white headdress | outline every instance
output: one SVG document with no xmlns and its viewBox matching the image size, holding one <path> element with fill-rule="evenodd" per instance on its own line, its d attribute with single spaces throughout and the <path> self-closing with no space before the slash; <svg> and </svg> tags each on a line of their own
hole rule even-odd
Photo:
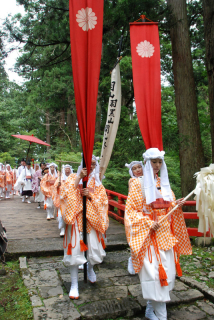
<svg viewBox="0 0 214 320">
<path fill-rule="evenodd" d="M 70 170 L 71 172 L 69 173 L 73 173 L 73 169 L 71 165 L 65 164 L 67 165 L 63 165 L 62 170 L 62 180 L 65 181 L 66 180 L 68 176 L 66 176 L 65 172 L 65 168 L 70 168 Z"/>
<path fill-rule="evenodd" d="M 92 160 L 95 160 L 96 162 L 96 166 L 92 173 L 89 175 L 89 179 L 87 184 L 89 184 L 92 178 L 95 177 L 95 186 L 98 186 L 102 184 L 99 178 L 99 162 L 98 164 L 99 157 L 97 157 L 93 155 L 92 156 Z M 81 163 L 79 167 L 78 168 L 77 175 L 78 177 L 83 167 L 83 161 L 81 161 Z M 82 180 L 81 179 L 80 184 L 82 184 Z"/>
<path fill-rule="evenodd" d="M 54 163 L 50 163 L 48 166 L 49 170 L 49 174 L 52 175 L 50 167 L 53 166 L 54 166 L 54 171 L 56 179 L 58 176 L 56 168 L 59 167 Z"/>
<path fill-rule="evenodd" d="M 12 169 L 10 165 L 11 164 L 6 164 L 6 171 L 11 171 Z M 7 169 L 8 165 L 10 168 L 10 170 Z"/>
<path fill-rule="evenodd" d="M 3 165 L 4 164 L 0 163 L 0 170 L 3 170 Z"/>
<path fill-rule="evenodd" d="M 126 162 L 125 167 L 129 168 L 129 173 L 132 178 L 136 178 L 135 177 L 132 171 L 132 167 L 137 164 L 140 164 L 141 165 L 143 170 L 144 170 L 144 167 L 142 161 L 133 161 L 129 164 L 127 163 Z"/>
<path fill-rule="evenodd" d="M 143 155 L 144 161 L 146 161 L 146 163 L 144 169 L 144 184 L 146 199 L 146 203 L 149 204 L 153 202 L 158 198 L 162 198 L 167 201 L 173 201 L 173 197 L 172 194 L 168 177 L 168 173 L 165 161 L 164 160 L 164 156 L 165 152 L 161 150 L 160 152 L 158 148 L 149 148 Z M 161 184 L 161 190 L 162 194 L 157 190 L 153 171 L 151 164 L 151 159 L 158 159 L 162 159 L 162 165 L 160 170 Z"/>
</svg>

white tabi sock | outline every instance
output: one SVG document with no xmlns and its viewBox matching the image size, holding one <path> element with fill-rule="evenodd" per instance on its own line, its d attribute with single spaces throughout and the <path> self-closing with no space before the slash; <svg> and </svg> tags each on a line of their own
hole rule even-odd
<svg viewBox="0 0 214 320">
<path fill-rule="evenodd" d="M 70 267 L 71 281 L 71 286 L 69 294 L 69 297 L 72 299 L 77 299 L 79 298 L 78 285 L 78 266 L 72 266 Z"/>
<path fill-rule="evenodd" d="M 155 314 L 159 320 L 167 320 L 167 316 L 166 303 L 164 302 L 160 302 L 152 300 L 151 299 L 151 303 L 154 309 Z"/>
<path fill-rule="evenodd" d="M 154 310 L 150 300 L 147 300 L 147 305 L 146 309 L 145 314 L 146 319 L 153 320 L 158 320 L 158 319 L 154 313 Z"/>
<path fill-rule="evenodd" d="M 45 209 L 47 210 L 47 220 L 50 220 L 51 216 L 50 213 L 50 209 L 49 208 Z"/>
<path fill-rule="evenodd" d="M 131 275 L 135 275 L 135 270 L 134 270 L 131 257 L 129 257 L 128 262 L 128 271 Z"/>
<path fill-rule="evenodd" d="M 95 283 L 96 281 L 96 273 L 94 272 L 93 267 L 89 261 L 87 264 L 87 270 L 88 278 L 91 283 Z"/>
</svg>

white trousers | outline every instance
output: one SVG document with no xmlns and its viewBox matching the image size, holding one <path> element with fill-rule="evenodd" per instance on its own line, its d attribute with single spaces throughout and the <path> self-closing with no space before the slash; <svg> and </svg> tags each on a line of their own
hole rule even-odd
<svg viewBox="0 0 214 320">
<path fill-rule="evenodd" d="M 167 320 L 167 314 L 166 303 L 164 302 L 159 302 L 152 300 L 151 299 L 151 303 L 154 310 L 155 314 L 159 320 Z"/>
<path fill-rule="evenodd" d="M 142 291 L 143 298 L 147 300 L 152 300 L 162 302 L 170 301 L 170 297 L 169 292 L 173 289 L 176 273 L 174 258 L 174 253 L 173 248 L 167 251 L 159 250 L 162 264 L 167 274 L 167 278 L 168 286 L 161 287 L 159 276 L 159 264 L 157 260 L 153 246 L 150 246 L 152 255 L 152 263 L 150 263 L 148 255 L 148 249 L 146 252 L 143 265 L 141 269 L 138 274 L 140 279 Z"/>
<path fill-rule="evenodd" d="M 35 202 L 38 202 L 39 203 L 44 201 L 44 196 L 42 192 L 41 191 L 40 186 L 39 188 L 35 195 Z"/>
<path fill-rule="evenodd" d="M 84 252 L 80 252 L 80 241 L 81 239 L 80 234 L 78 228 L 77 222 L 75 222 L 75 230 L 73 231 L 72 244 L 72 253 L 71 255 L 67 255 L 68 244 L 70 243 L 71 235 L 71 225 L 68 225 L 67 232 L 67 245 L 65 249 L 64 250 L 64 257 L 63 262 L 68 266 L 77 265 L 75 266 L 81 265 L 87 262 L 87 261 L 91 263 L 92 266 L 101 263 L 106 255 L 106 254 L 102 246 L 101 241 L 98 240 L 96 232 L 92 227 L 91 234 L 87 234 L 87 244 L 88 248 L 87 253 L 87 260 L 86 260 Z"/>
<path fill-rule="evenodd" d="M 48 198 L 45 200 L 44 201 L 44 206 L 46 203 L 47 218 L 53 218 L 54 216 L 54 206 L 52 198 L 50 198 L 52 197 Z"/>
<path fill-rule="evenodd" d="M 61 229 L 66 227 L 64 226 L 66 226 L 64 221 L 62 217 L 60 208 L 58 208 L 58 228 Z"/>
</svg>

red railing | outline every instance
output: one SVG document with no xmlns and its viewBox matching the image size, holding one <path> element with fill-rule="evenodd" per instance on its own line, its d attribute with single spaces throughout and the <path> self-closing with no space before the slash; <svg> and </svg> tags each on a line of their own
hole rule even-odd
<svg viewBox="0 0 214 320">
<path fill-rule="evenodd" d="M 124 195 L 107 189 L 106 190 L 108 197 L 108 212 L 109 216 L 121 223 L 124 224 L 125 201 L 128 197 Z M 187 228 L 189 236 L 194 236 L 201 237 L 205 234 L 198 232 L 198 228 Z M 184 212 L 184 218 L 187 219 L 199 219 L 197 215 L 197 212 Z M 196 201 L 187 201 L 185 205 L 188 206 L 194 206 L 196 205 Z M 206 236 L 210 236 L 210 232 L 207 232 Z M 117 208 L 117 212 L 115 212 L 115 208 Z M 115 200 L 115 197 L 117 197 L 117 200 Z"/>
</svg>

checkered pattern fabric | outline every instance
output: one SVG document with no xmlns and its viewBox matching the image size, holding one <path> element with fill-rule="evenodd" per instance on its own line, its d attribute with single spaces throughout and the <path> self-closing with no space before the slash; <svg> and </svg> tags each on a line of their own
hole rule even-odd
<svg viewBox="0 0 214 320">
<path fill-rule="evenodd" d="M 90 188 L 94 191 L 90 192 L 91 198 L 86 200 L 86 204 L 87 232 L 90 233 L 92 228 L 103 234 L 105 233 L 107 229 L 109 224 L 108 213 L 108 201 L 105 189 L 102 184 L 96 188 L 95 183 L 95 178 L 92 178 L 88 186 L 86 186 Z M 73 174 L 68 177 L 66 181 L 62 187 L 60 196 L 61 200 L 61 210 L 63 219 L 66 224 L 74 224 L 77 219 L 79 231 L 83 231 L 83 202 L 79 187 L 75 189 L 74 185 L 76 174 Z"/>
<path fill-rule="evenodd" d="M 13 172 L 12 171 L 8 172 L 7 170 L 6 175 L 6 183 L 8 184 L 12 184 L 13 182 Z"/>
<path fill-rule="evenodd" d="M 5 178 L 4 180 L 5 175 L 4 171 L 0 171 L 0 187 L 3 188 L 4 188 L 5 184 Z"/>
<path fill-rule="evenodd" d="M 59 177 L 58 177 L 55 182 L 54 185 L 52 196 L 52 198 L 54 205 L 56 208 L 60 208 L 60 199 L 61 187 L 65 182 L 65 180 L 61 180 L 61 185 L 58 189 L 57 187 L 60 180 Z"/>
<path fill-rule="evenodd" d="M 131 184 L 126 204 L 125 215 L 125 227 L 127 240 L 132 252 L 132 259 L 135 272 L 139 272 L 142 267 L 144 259 L 148 246 L 153 244 L 151 238 L 151 234 L 150 230 L 154 221 L 159 221 L 167 213 L 167 209 L 152 209 L 151 206 L 146 204 L 146 200 L 143 196 L 139 179 L 134 179 Z M 166 251 L 177 245 L 180 254 L 191 254 L 192 252 L 191 246 L 182 211 L 179 207 L 171 216 L 171 218 L 167 219 L 161 223 L 161 227 L 156 232 L 156 236 L 158 248 Z M 160 188 L 160 179 L 158 176 L 156 186 Z M 175 202 L 173 202 L 170 210 L 175 206 Z M 172 222 L 174 234 L 172 233 L 171 226 Z"/>
<path fill-rule="evenodd" d="M 54 186 L 54 184 L 50 184 L 49 180 L 50 181 L 52 181 L 57 179 L 54 174 L 52 177 L 48 172 L 42 179 L 40 183 L 41 192 L 43 193 L 45 197 L 49 198 L 52 197 Z"/>
</svg>

